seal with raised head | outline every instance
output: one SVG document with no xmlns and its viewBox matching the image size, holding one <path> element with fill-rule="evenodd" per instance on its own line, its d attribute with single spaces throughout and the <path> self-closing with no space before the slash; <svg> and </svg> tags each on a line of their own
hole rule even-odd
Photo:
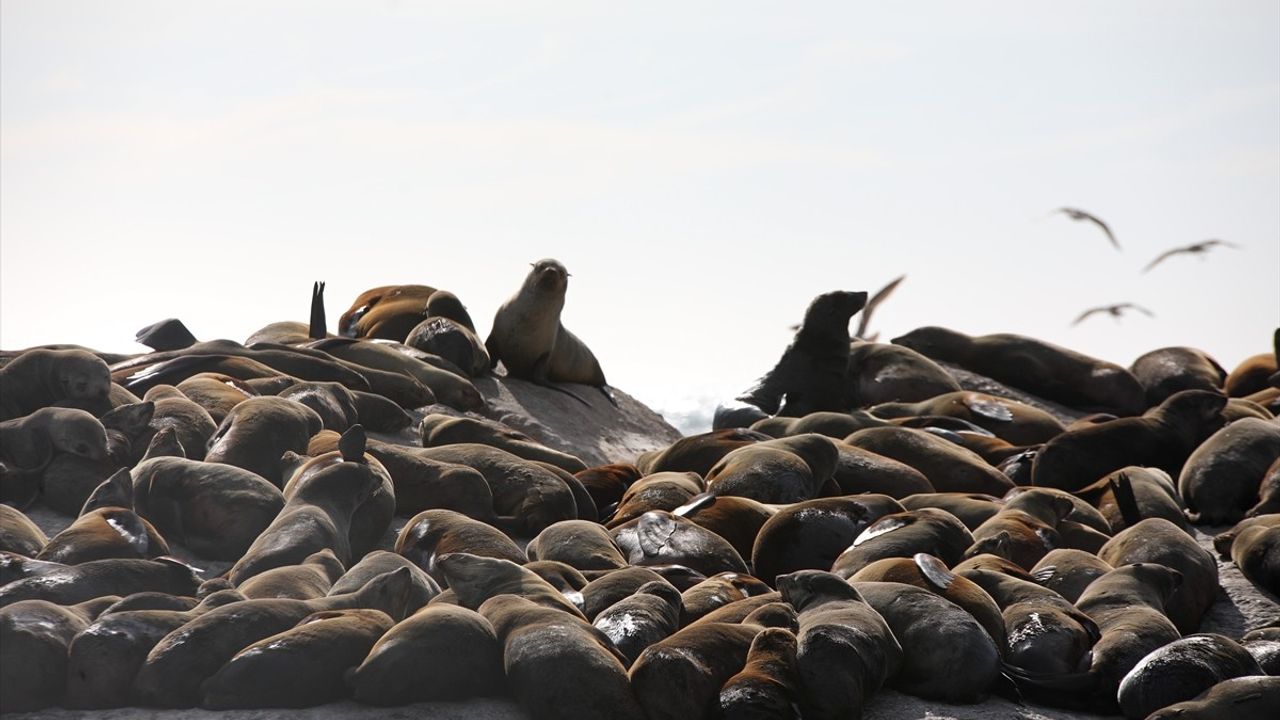
<svg viewBox="0 0 1280 720">
<path fill-rule="evenodd" d="M 485 342 L 492 369 L 501 360 L 510 377 L 529 380 L 548 387 L 553 383 L 578 383 L 595 386 L 613 403 L 605 377 L 599 363 L 588 347 L 561 323 L 560 315 L 564 305 L 569 273 L 562 264 L 553 259 L 543 259 L 534 264 L 519 290 L 499 307 L 495 315 L 491 332 Z"/>
<path fill-rule="evenodd" d="M 820 295 L 811 302 L 792 343 L 787 346 L 778 362 L 750 388 L 736 398 L 736 402 L 757 408 L 762 414 L 800 417 L 815 411 L 843 411 L 848 409 L 845 402 L 845 388 L 850 348 L 849 319 L 867 304 L 867 292 L 834 291 Z M 716 411 L 712 427 L 717 429 L 729 427 L 739 415 L 731 405 L 721 405 Z"/>
<path fill-rule="evenodd" d="M 111 371 L 104 360 L 85 350 L 64 350 L 32 349 L 24 352 L 0 368 L 0 420 L 9 420 L 27 415 L 39 409 L 64 401 L 106 402 L 111 390 Z"/>
<path fill-rule="evenodd" d="M 797 640 L 793 632 L 785 628 L 771 627 L 763 630 L 753 639 L 742 671 L 725 682 L 720 691 L 719 700 L 720 711 L 725 720 L 746 720 L 763 717 L 789 719 L 797 717 L 799 684 L 795 669 L 797 648 Z"/>
</svg>

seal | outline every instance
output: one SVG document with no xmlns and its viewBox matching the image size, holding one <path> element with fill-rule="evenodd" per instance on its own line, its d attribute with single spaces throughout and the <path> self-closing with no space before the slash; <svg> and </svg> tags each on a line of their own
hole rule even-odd
<svg viewBox="0 0 1280 720">
<path fill-rule="evenodd" d="M 1127 417 L 1065 432 L 1046 443 L 1037 454 L 1033 463 L 1032 480 L 1034 485 L 1057 488 L 1073 491 L 1092 484 L 1113 471 L 1132 465 L 1161 468 L 1172 477 L 1178 477 L 1183 464 L 1196 447 L 1222 426 L 1221 412 L 1227 399 L 1219 394 L 1195 390 L 1178 392 L 1140 417 Z"/>
<path fill-rule="evenodd" d="M 778 577 L 778 586 L 783 598 L 797 610 L 799 620 L 797 667 L 801 688 L 801 707 L 804 718 L 834 718 L 860 716 L 863 705 L 886 681 L 898 674 L 903 661 L 901 646 L 886 622 L 853 586 L 837 575 L 820 571 L 806 570 Z"/>
<path fill-rule="evenodd" d="M 500 360 L 510 376 L 550 387 L 552 383 L 578 383 L 595 386 L 613 403 L 605 378 L 599 363 L 588 347 L 561 323 L 560 315 L 564 305 L 569 275 L 562 263 L 552 259 L 543 259 L 534 264 L 519 290 L 499 307 L 495 315 L 491 332 L 484 343 L 494 368 Z"/>
<path fill-rule="evenodd" d="M 973 337 L 941 327 L 924 327 L 892 340 L 896 344 L 916 350 L 934 360 L 957 364 L 966 369 L 1041 397 L 1075 408 L 1111 412 L 1120 416 L 1137 415 L 1145 409 L 1145 391 L 1135 377 L 1122 367 L 1025 336 L 1010 334 L 996 334 Z"/>
<path fill-rule="evenodd" d="M 1235 678 L 1218 683 L 1192 700 L 1173 704 L 1150 715 L 1148 720 L 1215 720 L 1228 716 L 1236 720 L 1268 720 L 1280 713 L 1280 678 L 1260 676 Z"/>
<path fill-rule="evenodd" d="M 232 408 L 247 398 L 257 396 L 258 392 L 244 381 L 222 373 L 198 373 L 173 386 L 186 397 L 200 406 L 205 410 L 216 425 L 220 425 Z M 202 458 L 205 447 L 196 450 Z"/>
<path fill-rule="evenodd" d="M 47 545 L 48 539 L 42 530 L 21 511 L 8 505 L 0 504 L 0 550 L 18 554 L 32 559 Z"/>
<path fill-rule="evenodd" d="M 832 491 L 830 483 L 822 489 L 822 494 L 854 495 L 867 493 L 884 494 L 897 499 L 901 499 L 916 493 L 931 493 L 935 491 L 932 485 L 923 473 L 908 464 L 838 441 L 834 443 L 838 452 L 837 464 L 831 477 L 838 489 L 838 493 Z"/>
<path fill-rule="evenodd" d="M 141 462 L 131 472 L 133 487 L 133 504 L 135 511 L 165 535 L 203 558 L 230 561 L 238 560 L 285 506 L 285 500 L 279 489 L 254 472 L 230 465 L 204 462 L 176 457 L 158 457 Z"/>
<path fill-rule="evenodd" d="M 926 492 L 911 495 L 899 500 L 906 510 L 915 510 L 930 507 L 947 511 L 961 521 L 971 532 L 1002 510 L 1004 504 L 1000 498 L 980 493 L 949 493 Z"/>
<path fill-rule="evenodd" d="M 352 482 L 351 486 L 366 486 L 372 488 L 362 500 L 358 502 L 351 516 L 348 533 L 351 557 L 359 558 L 376 548 L 381 542 L 392 520 L 395 510 L 394 485 L 387 470 L 371 455 L 366 454 L 367 437 L 362 426 L 356 424 L 341 436 L 336 450 L 313 457 L 295 456 L 288 452 L 281 458 L 282 467 L 296 469 L 284 471 L 290 476 L 282 491 L 287 504 L 297 491 L 312 482 L 314 478 L 327 472 L 344 472 L 362 476 L 359 482 Z"/>
<path fill-rule="evenodd" d="M 580 518 L 579 510 L 573 489 L 563 477 L 549 469 L 500 449 L 476 443 L 459 443 L 424 449 L 417 453 L 429 459 L 471 467 L 483 475 L 493 494 L 492 511 L 504 519 L 494 525 L 529 538 L 557 521 Z M 568 474 L 569 481 L 575 480 Z"/>
<path fill-rule="evenodd" d="M 1032 445 L 1044 443 L 1066 430 L 1065 426 L 1055 417 L 1046 411 L 1009 399 L 972 391 L 958 391 L 938 395 L 922 401 L 911 403 L 899 402 L 878 404 L 870 409 L 873 415 L 884 418 L 899 418 L 917 416 L 940 416 L 957 418 L 970 422 L 995 434 L 999 438 L 1014 445 Z"/>
<path fill-rule="evenodd" d="M 430 600 L 442 591 L 438 583 L 406 558 L 396 553 L 382 550 L 377 550 L 368 554 L 334 582 L 327 594 L 333 596 L 356 592 L 380 576 L 407 567 L 410 572 L 410 585 L 405 614 L 411 614 L 426 605 Z"/>
<path fill-rule="evenodd" d="M 1178 491 L 1189 507 L 1188 518 L 1196 524 L 1229 524 L 1237 522 L 1258 502 L 1262 481 L 1271 466 L 1280 456 L 1280 423 L 1254 418 L 1246 418 L 1231 423 L 1212 435 L 1191 453 L 1178 478 Z"/>
<path fill-rule="evenodd" d="M 428 317 L 413 328 L 403 340 L 404 344 L 430 354 L 434 354 L 447 360 L 459 367 L 470 377 L 480 377 L 488 374 L 491 360 L 485 346 L 470 328 L 461 323 L 446 317 Z"/>
<path fill-rule="evenodd" d="M 623 662 L 605 636 L 585 621 L 514 595 L 499 595 L 484 602 L 479 611 L 491 624 L 501 644 L 508 686 L 524 709 L 535 717 L 566 720 L 589 717 L 605 717 L 640 720 L 645 717 L 630 686 Z"/>
<path fill-rule="evenodd" d="M 523 550 L 506 535 L 492 526 L 447 509 L 430 509 L 417 514 L 405 524 L 395 542 L 395 552 L 410 561 L 437 582 L 445 582 L 444 572 L 438 562 L 443 556 L 453 553 L 464 553 L 508 560 L 521 565 L 528 560 Z"/>
<path fill-rule="evenodd" d="M 729 604 L 757 595 L 762 595 L 772 592 L 772 588 L 759 580 L 749 575 L 731 572 L 722 572 L 706 579 L 681 593 L 685 625 L 698 621 L 709 613 Z"/>
<path fill-rule="evenodd" d="M 874 561 L 889 557 L 911 557 L 918 553 L 926 553 L 937 557 L 946 565 L 956 565 L 973 542 L 973 535 L 954 515 L 934 507 L 885 515 L 864 529 L 853 542 L 834 562 L 830 571 L 846 579 Z"/>
<path fill-rule="evenodd" d="M 0 423 L 0 461 L 10 468 L 21 471 L 36 471 L 44 469 L 52 460 L 56 451 L 98 461 L 108 458 L 108 441 L 105 428 L 99 420 L 84 410 L 49 407 L 40 409 L 26 416 Z"/>
<path fill-rule="evenodd" d="M 505 690 L 502 650 L 492 625 L 476 611 L 453 605 L 437 604 L 422 609 L 395 626 L 380 638 L 359 666 L 346 674 L 346 681 L 352 689 L 356 701 L 369 705 L 390 706 L 429 701 L 462 700 L 474 697 L 501 695 Z"/>
<path fill-rule="evenodd" d="M 106 402 L 112 386 L 110 369 L 104 361 L 92 353 L 82 350 L 60 350 L 34 349 L 23 352 L 0 369 L 0 421 L 12 420 L 64 401 Z"/>
<path fill-rule="evenodd" d="M 917 402 L 962 389 L 959 384 L 947 371 L 924 355 L 906 347 L 892 344 L 855 341 L 850 346 L 845 388 L 847 407 L 868 407 L 889 402 Z"/>
<path fill-rule="evenodd" d="M 1148 517 L 1159 517 L 1174 523 L 1186 532 L 1191 533 L 1185 514 L 1182 500 L 1169 475 L 1161 469 L 1129 466 L 1110 473 L 1093 484 L 1075 491 L 1075 495 L 1094 504 L 1110 524 L 1112 532 L 1117 532 Z"/>
<path fill-rule="evenodd" d="M 815 411 L 843 411 L 849 409 L 845 402 L 845 389 L 850 347 L 848 324 L 852 316 L 867 304 L 867 292 L 836 291 L 819 295 L 808 305 L 802 324 L 776 364 L 750 388 L 736 398 L 737 402 L 756 407 L 764 414 L 800 417 Z M 714 429 L 726 428 L 732 409 L 722 406 L 717 409 L 713 424 Z"/>
<path fill-rule="evenodd" d="M 814 433 L 764 441 L 734 450 L 722 458 L 707 474 L 707 491 L 716 495 L 729 495 L 745 497 L 764 503 L 786 504 L 813 499 L 831 478 L 838 461 L 838 450 L 830 438 Z"/>
<path fill-rule="evenodd" d="M 203 696 L 202 707 L 209 709 L 284 707 L 309 707 L 341 699 L 351 692 L 343 681 L 344 674 L 362 662 L 378 639 L 395 624 L 383 611 L 368 609 L 346 609 L 319 612 L 306 617 L 293 628 L 258 641 L 241 650 L 201 686 Z"/>
<path fill-rule="evenodd" d="M 86 561 L 113 558 L 153 558 L 171 553 L 168 544 L 152 525 L 126 507 L 102 507 L 80 516 L 69 526 L 52 538 L 34 559 L 72 565 L 76 565 Z M 127 470 L 120 471 L 128 476 Z"/>
<path fill-rule="evenodd" d="M 505 594 L 518 595 L 544 607 L 555 609 L 576 617 L 585 619 L 575 603 L 550 583 L 529 569 L 510 561 L 462 552 L 442 556 L 439 561 L 449 588 L 459 605 L 475 610 L 490 598 Z"/>
<path fill-rule="evenodd" d="M 173 385 L 156 385 L 145 394 L 145 401 L 153 403 L 153 410 L 146 430 L 131 438 L 134 462 L 138 461 L 156 433 L 166 428 L 175 434 L 187 457 L 198 460 L 203 458 L 210 439 L 217 431 L 218 424 L 207 410 L 189 398 Z M 104 426 L 108 422 L 104 415 Z"/>
<path fill-rule="evenodd" d="M 778 416 L 768 417 L 755 422 L 748 428 L 776 438 L 807 433 L 816 433 L 838 440 L 858 430 L 868 427 L 882 427 L 892 423 L 874 417 L 864 410 L 855 410 L 848 412 L 818 411 L 809 413 L 799 418 Z"/>
<path fill-rule="evenodd" d="M 903 506 L 887 495 L 868 494 L 859 496 L 820 498 L 782 508 L 764 523 L 757 534 L 750 556 L 755 575 L 772 586 L 778 576 L 805 569 L 829 569 L 842 552 L 869 526 L 886 515 L 904 512 Z"/>
<path fill-rule="evenodd" d="M 662 472 L 691 472 L 703 477 L 725 456 L 734 450 L 757 442 L 771 439 L 770 435 L 743 428 L 728 428 L 680 438 L 663 450 L 644 453 L 637 459 L 637 467 L 644 476 Z"/>
<path fill-rule="evenodd" d="M 1031 574 L 1039 584 L 1058 593 L 1070 602 L 1074 603 L 1093 581 L 1114 569 L 1111 565 L 1098 558 L 1095 554 L 1081 550 L 1066 548 L 1057 548 L 1046 554 L 1031 570 Z"/>
<path fill-rule="evenodd" d="M 1148 407 L 1154 407 L 1176 392 L 1193 389 L 1222 393 L 1227 373 L 1209 354 L 1194 348 L 1177 346 L 1157 349 L 1138 357 L 1130 367 L 1130 371 L 1143 387 Z"/>
<path fill-rule="evenodd" d="M 1000 675 L 1001 654 L 986 630 L 968 613 L 934 593 L 907 584 L 891 582 L 854 582 L 853 586 L 866 602 L 881 615 L 902 647 L 902 667 L 888 682 L 894 688 L 917 697 L 951 703 L 975 703 L 984 700 L 988 690 Z"/>
<path fill-rule="evenodd" d="M 266 598 L 287 598 L 306 600 L 322 597 L 328 594 L 334 582 L 344 574 L 345 569 L 331 550 L 325 549 L 309 555 L 301 564 L 272 568 L 249 579 L 236 587 L 247 599 Z"/>
<path fill-rule="evenodd" d="M 621 599 L 598 613 L 591 623 L 605 635 L 624 658 L 624 665 L 629 668 L 646 648 L 670 636 L 681 627 L 682 607 L 681 594 L 667 582 L 659 580 L 645 583 L 632 595 Z"/>
<path fill-rule="evenodd" d="M 362 374 L 374 370 L 392 374 L 407 375 L 426 388 L 442 403 L 458 410 L 478 410 L 486 405 L 483 397 L 461 369 L 438 357 L 402 345 L 380 341 L 355 340 L 348 338 L 329 338 L 310 343 L 309 347 L 322 351 L 357 367 Z"/>
<path fill-rule="evenodd" d="M 885 427 L 860 430 L 845 438 L 845 443 L 866 451 L 882 455 L 911 466 L 924 474 L 935 489 L 940 492 L 983 493 L 999 497 L 1013 487 L 1012 481 L 976 454 L 925 431 L 902 427 Z"/>
<path fill-rule="evenodd" d="M 734 720 L 764 717 L 792 719 L 796 717 L 796 707 L 798 703 L 799 683 L 795 668 L 798 641 L 792 631 L 784 628 L 765 628 L 752 640 L 743 670 L 726 681 L 720 690 L 719 705 L 721 715 L 728 720 Z"/>
<path fill-rule="evenodd" d="M 571 473 L 578 473 L 587 469 L 585 463 L 573 455 L 550 448 L 515 430 L 496 421 L 432 413 L 424 416 L 419 425 L 422 447 L 433 447 L 461 443 L 477 443 L 499 448 L 524 459 L 549 463 Z"/>
<path fill-rule="evenodd" d="M 103 597 L 67 607 L 42 600 L 27 600 L 0 608 L 0 703 L 0 711 L 7 713 L 35 710 L 58 703 L 65 692 L 67 673 L 67 646 L 75 635 L 86 628 L 101 611 L 116 601 L 118 597 Z"/>
<path fill-rule="evenodd" d="M 305 453 L 310 437 L 323 429 L 323 421 L 316 412 L 300 403 L 275 397 L 253 397 L 245 400 L 234 407 L 211 438 L 205 460 L 237 466 L 256 473 L 278 487 L 282 487 L 283 481 L 279 461 L 283 452 Z"/>
<path fill-rule="evenodd" d="M 1230 558 L 1250 581 L 1274 594 L 1280 589 L 1280 514 L 1267 514 L 1243 520 L 1228 531 L 1214 537 L 1214 547 L 1223 558 Z"/>
<path fill-rule="evenodd" d="M 610 532 L 631 565 L 682 565 L 708 576 L 727 571 L 750 574 L 739 553 L 726 540 L 693 522 L 664 511 L 654 510 L 645 513 L 638 518 L 614 527 Z"/>
<path fill-rule="evenodd" d="M 630 669 L 630 680 L 637 699 L 649 720 L 672 720 L 701 717 L 715 704 L 722 686 L 744 667 L 752 641 L 762 628 L 757 625 L 703 622 L 688 626 L 645 649 Z"/>
<path fill-rule="evenodd" d="M 610 534 L 599 523 L 583 520 L 564 520 L 549 526 L 528 543 L 525 550 L 529 561 L 550 560 L 563 562 L 581 571 L 604 571 L 618 569 L 628 566 L 625 558 Z"/>
<path fill-rule="evenodd" d="M 339 335 L 354 338 L 380 338 L 402 341 L 415 326 L 427 317 L 427 304 L 437 289 L 424 285 L 391 285 L 372 288 L 358 295 L 350 307 L 340 316 L 338 330 Z"/>
<path fill-rule="evenodd" d="M 122 707 L 130 705 L 130 690 L 136 675 L 151 650 L 169 633 L 213 608 L 243 600 L 243 596 L 233 588 L 211 593 L 192 608 L 185 610 L 137 610 L 115 611 L 113 606 L 73 639 L 68 649 L 66 707 L 92 709 Z"/>
<path fill-rule="evenodd" d="M 674 515 L 687 518 L 727 540 L 744 559 L 751 557 L 755 540 L 761 527 L 777 510 L 777 506 L 764 504 L 748 498 L 728 495 L 720 497 L 712 493 L 705 493 L 696 497 L 689 503 L 673 511 Z"/>
<path fill-rule="evenodd" d="M 591 496 L 602 517 L 608 516 L 615 510 L 627 488 L 643 476 L 636 466 L 628 463 L 613 463 L 586 469 L 573 473 Z"/>
<path fill-rule="evenodd" d="M 1159 518 L 1148 518 L 1116 534 L 1098 553 L 1098 558 L 1116 567 L 1138 563 L 1158 563 L 1179 571 L 1183 579 L 1176 591 L 1165 602 L 1166 614 L 1182 633 L 1191 632 L 1198 629 L 1201 617 L 1213 602 L 1218 590 L 1219 569 L 1214 557 L 1191 537 L 1172 523 Z"/>
<path fill-rule="evenodd" d="M 1220 634 L 1206 633 L 1186 636 L 1148 654 L 1123 678 L 1119 686 L 1118 699 L 1121 710 L 1128 718 L 1145 718 L 1157 710 L 1182 701 L 1191 700 L 1220 682 L 1232 678 L 1265 674 L 1251 654 L 1234 640 Z"/>
<path fill-rule="evenodd" d="M 410 578 L 409 570 L 403 568 L 376 579 L 355 593 L 312 600 L 268 599 L 245 600 L 211 609 L 166 635 L 150 652 L 138 672 L 133 685 L 134 699 L 143 704 L 161 707 L 192 707 L 202 699 L 201 686 L 241 650 L 262 639 L 288 630 L 313 613 L 331 610 L 358 608 L 383 611 L 393 620 L 403 619 Z"/>
<path fill-rule="evenodd" d="M 612 517 L 607 521 L 606 526 L 613 528 L 635 519 L 652 510 L 673 511 L 685 505 L 706 490 L 701 476 L 694 472 L 661 471 L 646 475 L 630 485 L 624 493 Z"/>
<path fill-rule="evenodd" d="M 469 466 L 432 459 L 423 455 L 425 451 L 370 440 L 366 452 L 381 462 L 390 474 L 394 488 L 397 516 L 410 516 L 427 509 L 448 509 L 498 525 L 493 508 L 493 494 L 483 475 Z"/>
<path fill-rule="evenodd" d="M 178 595 L 194 595 L 200 581 L 192 567 L 172 558 L 162 557 L 152 560 L 145 559 L 119 558 L 89 561 L 73 566 L 64 566 L 38 576 L 28 577 L 0 587 L 0 608 L 22 600 L 35 599 L 46 600 L 62 605 L 70 605 L 109 595 L 124 596 L 143 591 L 155 591 Z"/>
</svg>

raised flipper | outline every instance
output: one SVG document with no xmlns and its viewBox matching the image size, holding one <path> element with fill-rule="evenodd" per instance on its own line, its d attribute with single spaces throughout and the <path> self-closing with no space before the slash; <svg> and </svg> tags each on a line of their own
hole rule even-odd
<svg viewBox="0 0 1280 720">
<path fill-rule="evenodd" d="M 1141 521 L 1143 517 L 1132 488 L 1130 480 L 1126 474 L 1122 472 L 1109 480 L 1115 500 L 1127 527 L 1132 527 Z"/>
<path fill-rule="evenodd" d="M 314 339 L 324 339 L 327 335 L 326 316 L 323 295 L 325 287 L 325 282 L 319 281 L 313 284 L 313 290 L 310 315 L 309 338 Z"/>
</svg>

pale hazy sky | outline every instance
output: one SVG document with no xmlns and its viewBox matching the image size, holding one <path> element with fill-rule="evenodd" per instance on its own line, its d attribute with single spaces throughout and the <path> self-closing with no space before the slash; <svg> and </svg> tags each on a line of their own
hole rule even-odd
<svg viewBox="0 0 1280 720">
<path fill-rule="evenodd" d="M 736 391 L 774 363 L 812 296 L 832 289 L 873 290 L 901 272 L 909 276 L 872 323 L 885 339 L 929 323 L 973 333 L 1022 332 L 1127 365 L 1145 350 L 1173 344 L 1200 346 L 1228 365 L 1267 349 L 1280 312 L 1280 9 L 1276 2 L 869 3 L 83 2 L 4 0 L 0 7 L 0 347 L 65 342 L 130 352 L 135 330 L 164 317 L 179 316 L 200 338 L 243 338 L 269 321 L 306 318 L 311 281 L 326 279 L 332 319 L 368 286 L 421 282 L 458 293 L 486 336 L 494 309 L 517 287 L 532 260 L 556 256 L 572 273 L 564 322 L 595 350 L 612 384 L 659 406 Z M 1239 243 L 1205 258 L 1177 257 L 1145 276 L 1138 271 L 1162 250 L 1211 238 Z M 1128 300 L 1152 308 L 1158 317 L 1095 318 L 1074 329 L 1069 322 L 1086 307 Z M 1118 254 L 1095 228 L 1048 213 L 1063 204 L 1088 209 L 1110 222 L 1124 250 Z"/>
</svg>

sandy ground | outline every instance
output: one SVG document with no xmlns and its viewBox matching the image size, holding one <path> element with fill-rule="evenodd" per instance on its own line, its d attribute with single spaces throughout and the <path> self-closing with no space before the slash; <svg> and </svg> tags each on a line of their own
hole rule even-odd
<svg viewBox="0 0 1280 720">
<path fill-rule="evenodd" d="M 548 445 L 577 455 L 590 465 L 633 460 L 640 452 L 666 446 L 680 435 L 658 415 L 621 391 L 613 391 L 620 408 L 616 411 L 594 387 L 570 386 L 588 403 L 522 381 L 486 379 L 476 384 L 490 401 L 485 416 L 502 421 Z M 522 720 L 528 717 L 515 703 L 504 699 L 480 699 L 457 703 L 426 703 L 390 708 L 367 707 L 350 701 L 306 709 L 219 711 L 128 708 L 101 711 L 51 709 L 6 717 L 47 720 L 90 718 L 105 720 L 194 720 L 205 718 L 224 720 L 329 720 L 425 718 L 448 720 Z M 957 720 L 1081 720 L 1097 716 L 1016 703 L 997 697 L 977 705 L 952 705 L 924 700 L 890 690 L 881 690 L 863 712 L 865 720 L 915 720 L 953 718 Z M 1250 583 L 1230 561 L 1219 560 L 1220 594 L 1202 622 L 1201 631 L 1216 632 L 1238 639 L 1246 630 L 1280 620 L 1280 603 Z M 956 374 L 964 387 L 1031 402 L 1069 421 L 1078 414 L 997 384 L 985 378 L 958 370 Z M 43 508 L 34 508 L 28 513 L 50 537 L 74 520 Z M 198 559 L 175 544 L 173 554 L 205 570 L 206 578 L 219 574 L 230 566 Z M 1212 536 L 1229 528 L 1196 528 L 1196 540 L 1212 553 Z M 388 550 L 407 519 L 397 517 L 384 537 L 382 546 Z M 384 440 L 417 445 L 417 435 L 408 431 L 396 436 L 378 436 Z M 457 413 L 441 406 L 422 410 Z"/>
</svg>

